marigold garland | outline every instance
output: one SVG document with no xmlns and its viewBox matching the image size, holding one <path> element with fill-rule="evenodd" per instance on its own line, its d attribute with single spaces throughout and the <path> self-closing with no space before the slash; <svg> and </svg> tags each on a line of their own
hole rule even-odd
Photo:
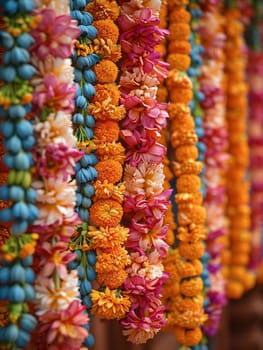
<svg viewBox="0 0 263 350">
<path fill-rule="evenodd" d="M 255 280 L 251 274 L 246 269 L 249 259 L 250 241 L 249 237 L 250 223 L 249 194 L 249 183 L 246 177 L 248 162 L 248 146 L 247 139 L 245 135 L 245 127 L 247 108 L 246 96 L 248 89 L 245 79 L 245 71 L 247 58 L 244 52 L 245 49 L 243 36 L 244 26 L 241 21 L 241 14 L 237 7 L 231 8 L 225 8 L 224 15 L 226 19 L 225 31 L 226 35 L 226 42 L 224 51 L 226 59 L 225 68 L 225 72 L 227 81 L 226 90 L 226 117 L 229 136 L 229 142 L 228 151 L 231 157 L 229 168 L 227 174 L 227 213 L 229 220 L 229 226 L 230 246 L 231 252 L 229 260 L 229 272 L 227 284 L 227 294 L 229 298 L 240 298 L 244 291 L 253 287 Z M 243 270 L 242 279 L 234 273 L 235 267 L 239 267 Z M 244 243 L 247 247 L 246 251 L 240 248 L 240 243 Z"/>
<path fill-rule="evenodd" d="M 167 1 L 171 12 L 169 19 L 170 23 L 168 28 L 170 32 L 168 50 L 168 56 L 173 57 L 172 66 L 167 79 L 167 86 L 171 103 L 168 108 L 171 122 L 171 146 L 173 151 L 174 163 L 173 169 L 176 176 L 176 190 L 175 201 L 177 205 L 178 235 L 179 243 L 175 258 L 175 265 L 182 259 L 188 262 L 202 258 L 204 251 L 204 247 L 200 239 L 206 237 L 204 226 L 206 218 L 205 210 L 202 205 L 202 197 L 198 194 L 200 190 L 201 184 L 199 177 L 200 168 L 195 163 L 198 157 L 198 148 L 196 147 L 197 137 L 194 127 L 195 125 L 188 105 L 193 97 L 193 86 L 191 81 L 184 71 L 189 68 L 190 63 L 189 56 L 189 49 L 187 49 L 187 44 L 190 38 L 190 20 L 191 16 L 186 9 L 184 2 L 175 3 Z M 173 331 L 179 342 L 186 346 L 192 346 L 197 344 L 201 341 L 202 333 L 199 327 L 206 321 L 207 317 L 201 310 L 200 317 L 186 311 L 182 312 L 172 305 L 168 315 L 168 329 Z M 178 279 L 179 286 L 178 295 L 183 295 L 187 298 L 191 299 L 203 293 L 204 284 L 202 280 L 199 276 L 200 270 L 192 271 L 190 268 L 187 275 L 186 269 L 179 270 Z M 193 232 L 190 240 L 186 234 L 190 229 Z M 187 330 L 183 333 L 184 329 L 184 325 Z M 181 45 L 171 44 L 175 42 Z M 181 47 L 185 47 L 181 52 Z"/>
</svg>

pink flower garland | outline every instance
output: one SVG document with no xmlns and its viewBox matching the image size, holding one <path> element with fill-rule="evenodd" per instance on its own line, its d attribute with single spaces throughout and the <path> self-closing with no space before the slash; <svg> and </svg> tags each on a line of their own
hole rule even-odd
<svg viewBox="0 0 263 350">
<path fill-rule="evenodd" d="M 37 72 L 31 81 L 36 90 L 33 99 L 33 111 L 37 116 L 34 122 L 34 128 L 37 141 L 34 158 L 36 164 L 33 185 L 37 193 L 36 201 L 40 214 L 32 229 L 39 234 L 39 240 L 35 256 L 35 264 L 37 275 L 35 283 L 36 296 L 35 303 L 35 310 L 38 317 L 38 324 L 35 336 L 29 348 L 34 348 L 36 343 L 38 349 L 65 349 L 78 350 L 88 333 L 83 327 L 88 321 L 87 314 L 82 313 L 86 308 L 81 305 L 78 296 L 78 277 L 76 271 L 68 271 L 67 264 L 76 257 L 68 249 L 68 244 L 76 226 L 80 221 L 74 210 L 76 199 L 76 186 L 75 181 L 71 181 L 71 176 L 74 172 L 74 166 L 82 155 L 75 147 L 76 143 L 72 128 L 71 117 L 74 107 L 75 88 L 73 84 L 73 70 L 70 64 L 69 56 L 71 55 L 74 41 L 79 34 L 76 24 L 68 14 L 60 14 L 50 2 L 50 8 L 39 9 L 36 13 L 41 19 L 38 25 L 32 33 L 35 41 L 31 51 L 31 62 Z M 68 8 L 66 0 L 63 8 Z"/>
<path fill-rule="evenodd" d="M 163 190 L 164 178 L 162 162 L 167 149 L 158 142 L 160 132 L 166 125 L 167 114 L 166 105 L 156 102 L 157 87 L 167 74 L 166 64 L 159 60 L 160 55 L 155 52 L 156 47 L 164 37 L 166 31 L 159 28 L 159 2 L 156 7 L 151 3 L 152 8 L 145 7 L 142 1 L 122 2 L 122 14 L 119 19 L 120 35 L 123 57 L 120 83 L 121 89 L 121 101 L 126 108 L 127 114 L 122 125 L 123 129 L 121 133 L 126 147 L 126 162 L 124 174 L 124 180 L 126 184 L 126 190 L 124 202 L 124 224 L 129 228 L 130 232 L 127 243 L 132 264 L 127 268 L 128 277 L 124 284 L 124 289 L 130 293 L 131 309 L 121 323 L 124 329 L 124 333 L 132 343 L 143 343 L 154 336 L 165 325 L 164 307 L 160 301 L 162 286 L 168 275 L 164 272 L 162 260 L 166 255 L 168 246 L 165 240 L 168 226 L 163 223 L 164 217 L 169 201 L 170 191 Z"/>
<path fill-rule="evenodd" d="M 207 212 L 207 226 L 208 230 L 207 249 L 211 257 L 208 262 L 209 277 L 211 284 L 207 291 L 208 297 L 210 302 L 206 309 L 210 319 L 204 327 L 204 331 L 206 335 L 211 336 L 215 335 L 219 325 L 223 306 L 226 302 L 224 278 L 222 274 L 222 269 L 221 256 L 224 245 L 220 240 L 222 236 L 227 234 L 227 224 L 225 216 L 226 193 L 225 176 L 228 156 L 226 152 L 227 144 L 227 134 L 225 116 L 225 106 L 223 86 L 224 68 L 223 50 L 225 38 L 222 26 L 222 19 L 219 12 L 220 0 L 215 3 L 208 1 L 201 5 L 203 12 L 201 20 L 200 33 L 201 43 L 204 43 L 204 63 L 201 69 L 200 86 L 205 98 L 201 104 L 203 111 L 203 117 L 204 135 L 202 140 L 206 146 L 205 159 L 205 165 L 206 169 L 204 177 L 206 185 L 205 205 Z"/>
<path fill-rule="evenodd" d="M 263 117 L 262 113 L 263 101 L 263 86 L 262 82 L 263 64 L 263 52 L 254 52 L 250 49 L 249 53 L 248 66 L 248 79 L 250 88 L 249 95 L 249 120 L 248 127 L 250 151 L 250 166 L 251 188 L 251 220 L 252 242 L 250 264 L 251 269 L 256 271 L 259 267 L 262 255 L 262 246 L 261 237 L 263 218 L 263 171 L 262 166 L 263 158 Z"/>
</svg>

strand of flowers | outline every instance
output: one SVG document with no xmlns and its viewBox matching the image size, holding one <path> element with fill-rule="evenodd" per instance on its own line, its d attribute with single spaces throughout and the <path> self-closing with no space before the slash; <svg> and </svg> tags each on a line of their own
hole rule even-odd
<svg viewBox="0 0 263 350">
<path fill-rule="evenodd" d="M 177 2 L 168 1 L 169 13 L 169 28 L 170 32 L 168 50 L 168 60 L 171 69 L 167 79 L 167 85 L 171 103 L 168 108 L 171 121 L 171 145 L 174 157 L 173 170 L 176 180 L 176 190 L 175 201 L 177 205 L 177 215 L 178 227 L 177 231 L 178 249 L 177 268 L 180 280 L 179 287 L 179 293 L 175 299 L 176 307 L 173 311 L 170 322 L 173 332 L 180 343 L 188 347 L 196 345 L 201 341 L 202 336 L 201 325 L 206 321 L 207 317 L 204 313 L 203 306 L 204 299 L 203 294 L 203 281 L 200 276 L 202 272 L 202 264 L 199 259 L 204 255 L 204 246 L 202 241 L 206 235 L 205 226 L 206 212 L 202 204 L 201 183 L 199 175 L 203 164 L 198 160 L 197 137 L 195 130 L 195 124 L 188 105 L 193 97 L 193 88 L 191 80 L 186 74 L 191 62 L 190 56 L 191 46 L 189 42 L 190 36 L 190 13 L 185 9 L 186 1 Z"/>
<path fill-rule="evenodd" d="M 263 63 L 262 40 L 260 30 L 260 26 L 262 10 L 262 4 L 256 0 L 253 4 L 253 9 L 254 13 L 249 27 L 248 28 L 247 43 L 249 47 L 247 72 L 248 76 L 248 83 L 250 87 L 249 94 L 249 116 L 248 131 L 250 151 L 250 167 L 251 189 L 250 195 L 251 217 L 251 226 L 252 242 L 249 267 L 257 273 L 261 264 L 262 250 L 261 233 L 263 222 L 263 209 L 262 194 L 263 189 L 262 176 L 262 157 L 263 145 L 262 141 L 263 129 L 263 120 L 261 115 L 263 90 L 262 80 L 258 78 L 262 75 Z"/>
<path fill-rule="evenodd" d="M 204 50 L 200 39 L 199 33 L 200 23 L 201 25 L 200 19 L 202 15 L 202 11 L 197 0 L 190 0 L 188 7 L 188 9 L 191 15 L 191 19 L 190 23 L 191 29 L 190 39 L 191 49 L 190 56 L 191 60 L 191 64 L 187 72 L 192 82 L 193 88 L 193 98 L 190 103 L 191 113 L 195 122 L 195 131 L 198 138 L 198 141 L 196 145 L 198 149 L 198 161 L 204 162 L 206 146 L 202 139 L 204 135 L 203 120 L 203 110 L 201 106 L 205 96 L 201 90 L 199 81 L 199 77 L 201 73 L 201 69 L 203 65 L 203 60 L 201 56 Z M 203 279 L 204 289 L 204 302 L 203 306 L 206 314 L 210 306 L 210 301 L 207 293 L 208 289 L 211 285 L 210 279 L 212 279 L 208 269 L 208 261 L 210 260 L 210 256 L 207 251 L 207 247 L 205 244 L 205 252 L 200 260 L 202 263 L 202 271 L 201 278 Z M 203 332 L 203 336 L 199 344 L 195 345 L 192 350 L 208 350 L 208 341 Z M 201 181 L 201 186 L 200 190 L 204 199 L 206 191 L 206 184 L 204 176 L 206 170 L 205 163 L 200 175 Z M 202 330 L 204 329 L 205 323 L 202 328 Z M 208 322 L 211 322 L 210 317 Z"/>
<path fill-rule="evenodd" d="M 119 14 L 119 7 L 115 1 L 94 1 L 85 7 L 94 17 L 94 25 L 97 30 L 98 34 L 91 49 L 99 55 L 101 59 L 94 67 L 96 77 L 95 94 L 89 106 L 88 110 L 94 117 L 96 121 L 94 132 L 95 153 L 99 161 L 95 167 L 98 175 L 97 179 L 94 183 L 94 194 L 90 211 L 90 220 L 86 235 L 89 249 L 96 249 L 97 259 L 95 266 L 97 276 L 98 290 L 94 288 L 91 292 L 92 307 L 91 312 L 99 317 L 107 319 L 118 319 L 123 317 L 130 307 L 130 302 L 127 294 L 122 292 L 121 287 L 127 276 L 125 268 L 130 262 L 127 252 L 124 246 L 129 231 L 120 224 L 123 213 L 122 207 L 124 188 L 124 184 L 120 182 L 123 174 L 124 149 L 119 141 L 119 121 L 124 118 L 125 111 L 123 106 L 119 105 L 120 93 L 116 81 L 118 74 L 118 69 L 116 64 L 120 58 L 120 47 L 117 43 L 119 38 L 119 30 L 114 22 Z"/>
<path fill-rule="evenodd" d="M 8 181 L 8 168 L 4 165 L 3 158 L 5 154 L 5 148 L 3 142 L 3 136 L 1 132 L 0 134 L 0 186 L 5 185 Z M 0 222 L 0 248 L 7 241 L 10 236 L 10 225 L 11 224 L 7 223 Z M 8 312 L 7 308 L 8 302 L 6 301 L 0 301 L 0 327 L 4 327 L 8 322 Z M 2 66 L 3 60 L 3 55 L 5 51 L 4 47 L 0 47 L 0 66 Z M 1 199 L 0 200 L 0 209 L 3 209 L 8 207 L 8 202 Z M 5 30 L 4 20 L 2 16 L 0 16 L 0 28 L 1 30 Z M 4 83 L 1 79 L 0 84 L 1 88 L 2 87 Z"/>
<path fill-rule="evenodd" d="M 31 150 L 35 142 L 32 125 L 27 119 L 31 111 L 32 87 L 29 80 L 34 73 L 34 69 L 29 63 L 30 56 L 28 51 L 33 42 L 31 32 L 36 23 L 35 19 L 31 14 L 34 8 L 34 3 L 30 0 L 23 2 L 16 1 L 2 4 L 5 27 L 0 34 L 0 44 L 5 50 L 3 57 L 3 61 L 0 71 L 0 78 L 3 83 L 1 87 L 0 97 L 1 131 L 3 135 L 3 141 L 6 153 L 3 158 L 4 165 L 9 169 L 7 183 L 1 187 L 1 199 L 8 203 L 0 212 L 0 222 L 9 223 L 8 227 L 11 235 L 1 248 L 1 263 L 2 267 L 0 271 L 0 299 L 8 301 L 8 320 L 6 325 L 0 329 L 0 340 L 2 347 L 16 349 L 26 346 L 30 339 L 30 333 L 36 325 L 36 321 L 29 311 L 28 302 L 34 298 L 35 294 L 32 284 L 34 280 L 34 274 L 31 268 L 32 256 L 38 235 L 30 233 L 29 225 L 35 221 L 39 213 L 34 203 L 36 194 L 31 185 L 31 170 L 33 163 Z"/>
<path fill-rule="evenodd" d="M 86 236 L 89 218 L 89 209 L 91 205 L 91 198 L 94 194 L 94 188 L 93 183 L 97 176 L 97 172 L 94 167 L 98 161 L 94 152 L 95 148 L 93 141 L 93 129 L 95 125 L 95 120 L 93 116 L 88 113 L 88 105 L 95 92 L 94 84 L 96 80 L 96 76 L 93 69 L 94 65 L 100 60 L 98 54 L 90 53 L 89 48 L 97 34 L 96 28 L 92 25 L 93 21 L 93 16 L 85 9 L 90 1 L 78 2 L 70 1 L 70 8 L 72 18 L 78 21 L 78 26 L 80 30 L 80 35 L 75 44 L 74 53 L 72 57 L 72 62 L 74 66 L 74 78 L 77 88 L 77 92 L 75 100 L 75 112 L 73 116 L 73 120 L 74 134 L 77 139 L 77 143 L 78 149 L 84 153 L 83 157 L 77 163 L 75 167 L 75 175 L 78 188 L 77 192 L 75 209 L 82 221 L 77 227 L 69 245 L 70 249 L 75 252 L 76 259 L 69 264 L 70 269 L 77 269 L 80 283 L 79 290 L 82 303 L 87 307 L 88 314 L 92 305 L 90 294 L 92 287 L 90 282 L 96 279 L 96 275 L 94 267 L 96 260 L 96 255 L 94 250 L 87 250 L 87 243 Z M 89 347 L 94 345 L 94 338 L 89 330 L 89 335 L 82 344 Z M 90 331 L 90 321 L 86 326 Z"/>
<path fill-rule="evenodd" d="M 39 234 L 39 243 L 36 248 L 35 261 L 35 270 L 37 275 L 35 283 L 36 296 L 34 306 L 38 321 L 36 331 L 28 349 L 65 348 L 78 350 L 89 333 L 83 327 L 88 321 L 87 315 L 83 313 L 85 307 L 80 304 L 78 297 L 78 280 L 77 271 L 68 271 L 67 264 L 74 259 L 74 254 L 68 251 L 69 240 L 79 219 L 74 211 L 76 186 L 75 181 L 71 181 L 75 164 L 83 154 L 75 149 L 76 140 L 73 134 L 71 119 L 71 113 L 74 108 L 75 87 L 73 85 L 73 72 L 69 58 L 72 53 L 73 43 L 79 33 L 79 29 L 69 15 L 69 9 L 67 1 L 60 2 L 58 8 L 56 2 L 50 1 L 47 7 L 40 3 L 36 13 L 40 20 L 37 27 L 31 32 L 35 42 L 30 51 L 32 64 L 36 71 L 31 81 L 34 88 L 33 105 L 33 110 L 36 115 L 34 122 L 34 129 L 37 140 L 34 152 L 35 168 L 33 185 L 37 194 L 37 203 L 40 215 L 33 225 L 32 229 Z"/>
<path fill-rule="evenodd" d="M 168 227 L 163 222 L 170 192 L 163 190 L 164 175 L 162 163 L 166 150 L 158 141 L 161 130 L 165 127 L 167 118 L 166 105 L 156 102 L 156 95 L 158 86 L 167 73 L 166 64 L 159 60 L 160 54 L 155 52 L 157 46 L 164 37 L 167 31 L 159 29 L 159 11 L 160 3 L 147 2 L 147 8 L 143 2 L 136 2 L 131 1 L 122 3 L 119 25 L 121 32 L 121 40 L 123 59 L 121 63 L 122 75 L 120 80 L 122 101 L 128 113 L 122 125 L 121 133 L 126 147 L 126 161 L 124 175 L 126 190 L 124 200 L 124 222 L 130 231 L 127 243 L 130 255 L 131 264 L 127 269 L 128 277 L 124 284 L 124 289 L 130 293 L 131 303 L 131 308 L 125 318 L 121 320 L 124 333 L 132 343 L 143 343 L 154 336 L 165 324 L 164 307 L 161 302 L 161 290 L 163 282 L 167 277 L 163 270 L 162 259 L 166 256 L 167 246 L 165 239 Z"/>
<path fill-rule="evenodd" d="M 227 215 L 229 220 L 230 252 L 229 275 L 226 289 L 228 298 L 240 298 L 244 291 L 254 286 L 255 277 L 246 270 L 249 259 L 251 235 L 249 231 L 250 227 L 249 190 L 250 184 L 246 177 L 249 158 L 248 153 L 248 146 L 246 134 L 246 123 L 247 105 L 246 96 L 248 89 L 245 79 L 245 74 L 247 58 L 245 52 L 245 46 L 243 37 L 244 27 L 241 21 L 241 14 L 235 3 L 230 2 L 225 9 L 224 14 L 226 21 L 225 26 L 226 42 L 224 51 L 225 57 L 226 93 L 226 116 L 229 139 L 228 152 L 231 158 L 227 175 Z"/>
<path fill-rule="evenodd" d="M 204 327 L 204 331 L 207 336 L 214 336 L 218 330 L 222 309 L 226 302 L 224 277 L 222 271 L 222 265 L 221 256 L 223 251 L 227 246 L 227 224 L 225 215 L 226 193 L 225 175 L 227 166 L 227 134 L 225 116 L 225 104 L 223 87 L 224 71 L 224 60 L 223 51 L 225 36 L 223 32 L 223 26 L 222 16 L 220 15 L 221 1 L 214 3 L 211 1 L 207 1 L 202 4 L 203 15 L 201 20 L 200 35 L 205 50 L 203 55 L 204 63 L 203 67 L 201 68 L 200 85 L 205 98 L 201 103 L 204 114 L 204 135 L 202 139 L 206 146 L 205 159 L 205 178 L 206 186 L 205 205 L 207 212 L 207 226 L 208 232 L 207 245 L 207 249 L 210 255 L 208 266 L 210 274 L 211 285 L 208 289 L 209 304 L 205 309 L 210 319 Z"/>
</svg>

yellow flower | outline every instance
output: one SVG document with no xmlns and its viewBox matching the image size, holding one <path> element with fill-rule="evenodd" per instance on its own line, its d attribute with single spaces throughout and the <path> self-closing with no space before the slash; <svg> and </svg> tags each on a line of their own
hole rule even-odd
<svg viewBox="0 0 263 350">
<path fill-rule="evenodd" d="M 124 317 L 129 310 L 131 303 L 127 294 L 118 292 L 116 289 L 112 290 L 106 287 L 105 291 L 99 292 L 101 291 L 92 290 L 91 297 L 93 305 L 91 311 L 91 313 L 101 318 L 108 319 L 119 319 Z"/>
</svg>

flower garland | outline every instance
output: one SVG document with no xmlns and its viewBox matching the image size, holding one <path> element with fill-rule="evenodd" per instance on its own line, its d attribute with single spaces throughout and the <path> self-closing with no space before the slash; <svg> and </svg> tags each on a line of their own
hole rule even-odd
<svg viewBox="0 0 263 350">
<path fill-rule="evenodd" d="M 249 261 L 251 233 L 249 233 L 250 225 L 249 192 L 249 183 L 246 177 L 248 162 L 248 145 L 245 132 L 246 126 L 247 103 L 246 96 L 248 89 L 245 79 L 245 73 L 247 58 L 245 54 L 245 47 L 243 36 L 244 26 L 241 21 L 241 14 L 237 7 L 229 7 L 225 8 L 224 15 L 226 20 L 225 31 L 226 35 L 225 54 L 225 72 L 227 81 L 226 88 L 226 117 L 229 136 L 229 141 L 228 152 L 231 156 L 231 160 L 227 174 L 227 214 L 229 221 L 229 232 L 231 253 L 229 267 L 229 275 L 227 283 L 227 294 L 229 298 L 238 298 L 242 295 L 244 291 L 253 287 L 255 280 L 254 276 L 245 269 Z"/>
<path fill-rule="evenodd" d="M 222 309 L 226 302 L 224 277 L 222 271 L 222 261 L 221 257 L 223 249 L 227 248 L 227 224 L 225 215 L 226 197 L 226 188 L 225 179 L 228 157 L 226 152 L 227 146 L 227 134 L 225 116 L 225 103 L 223 87 L 224 71 L 224 60 L 223 51 L 225 36 L 223 32 L 223 20 L 220 14 L 221 3 L 219 1 L 215 4 L 207 0 L 202 6 L 203 14 L 201 19 L 200 34 L 201 42 L 204 46 L 204 53 L 203 55 L 204 63 L 201 69 L 200 83 L 202 91 L 205 97 L 201 104 L 204 113 L 203 116 L 204 135 L 202 139 L 206 146 L 205 159 L 205 175 L 204 175 L 206 186 L 205 205 L 207 212 L 207 226 L 208 232 L 207 247 L 210 257 L 208 264 L 208 269 L 210 273 L 211 286 L 208 289 L 209 304 L 206 308 L 206 311 L 209 316 L 209 321 L 205 324 L 204 329 L 205 334 L 209 336 L 215 335 L 219 325 Z"/>
<path fill-rule="evenodd" d="M 87 330 L 82 327 L 89 321 L 87 315 L 83 313 L 85 307 L 80 304 L 78 297 L 78 279 L 76 271 L 68 271 L 67 264 L 74 259 L 74 254 L 68 251 L 69 240 L 79 219 L 74 211 L 76 184 L 71 180 L 76 162 L 80 159 L 82 153 L 75 149 L 76 141 L 72 130 L 71 116 L 74 106 L 73 100 L 76 90 L 73 84 L 73 72 L 69 58 L 72 52 L 74 41 L 80 32 L 75 23 L 68 14 L 69 10 L 67 1 L 59 2 L 59 8 L 54 0 L 44 6 L 40 3 L 38 9 L 35 13 L 40 22 L 31 33 L 35 41 L 30 51 L 32 64 L 36 72 L 30 82 L 35 89 L 32 102 L 33 111 L 36 115 L 34 122 L 34 130 L 37 140 L 34 152 L 35 168 L 33 182 L 33 186 L 36 191 L 36 203 L 40 213 L 39 217 L 34 223 L 32 229 L 39 234 L 39 243 L 36 248 L 35 263 L 36 274 L 35 287 L 36 292 L 35 307 L 38 323 L 30 348 L 44 349 L 48 347 L 78 349 L 88 334 Z"/>
<path fill-rule="evenodd" d="M 168 227 L 163 222 L 165 212 L 167 208 L 170 191 L 163 191 L 164 174 L 162 162 L 166 151 L 165 147 L 158 143 L 160 132 L 165 126 L 167 117 L 166 104 L 157 103 L 156 96 L 158 86 L 166 75 L 166 64 L 159 60 L 160 55 L 154 51 L 167 32 L 158 28 L 159 22 L 159 9 L 160 3 L 148 2 L 146 7 L 143 1 L 135 3 L 131 2 L 123 2 L 121 8 L 122 14 L 119 18 L 120 35 L 123 55 L 123 59 L 121 63 L 122 75 L 120 80 L 122 101 L 126 109 L 127 114 L 122 126 L 121 134 L 127 151 L 124 178 L 126 189 L 124 201 L 124 222 L 130 232 L 126 246 L 129 250 L 131 262 L 127 269 L 128 277 L 124 284 L 124 289 L 129 292 L 132 304 L 130 310 L 121 323 L 124 329 L 123 333 L 133 343 L 143 343 L 154 336 L 165 324 L 164 307 L 161 302 L 161 289 L 166 276 L 163 270 L 162 259 L 166 256 L 167 246 L 165 238 Z"/>
<path fill-rule="evenodd" d="M 88 108 L 88 112 L 93 115 L 96 121 L 94 128 L 94 138 L 95 154 L 98 159 L 95 169 L 97 173 L 97 179 L 94 183 L 94 194 L 91 207 L 89 224 L 86 230 L 87 249 L 95 249 L 97 256 L 95 268 L 99 290 L 93 289 L 90 295 L 92 303 L 91 312 L 96 316 L 107 319 L 119 319 L 128 311 L 130 304 L 128 296 L 120 290 L 126 276 L 125 268 L 130 261 L 124 246 L 128 234 L 127 229 L 120 224 L 123 213 L 122 204 L 123 200 L 124 186 L 121 181 L 123 170 L 122 166 L 124 159 L 124 149 L 119 141 L 119 121 L 124 118 L 125 110 L 119 103 L 120 94 L 116 82 L 118 74 L 118 69 L 116 64 L 120 58 L 120 47 L 117 43 L 119 36 L 118 26 L 114 23 L 119 14 L 119 7 L 115 1 L 93 1 L 86 6 L 85 11 L 90 11 L 94 19 L 93 24 L 97 31 L 98 35 L 88 49 L 91 55 L 97 54 L 101 60 L 93 67 L 96 78 L 95 93 Z"/>
<path fill-rule="evenodd" d="M 179 292 L 175 299 L 175 307 L 170 314 L 169 324 L 178 341 L 185 346 L 193 346 L 199 343 L 202 337 L 200 326 L 206 321 L 207 317 L 204 313 L 203 306 L 204 299 L 203 294 L 203 281 L 200 276 L 202 272 L 202 264 L 199 259 L 204 255 L 204 246 L 202 241 L 206 236 L 204 225 L 207 213 L 202 205 L 201 182 L 199 176 L 203 164 L 198 160 L 197 137 L 195 130 L 195 124 L 188 106 L 193 97 L 193 84 L 185 72 L 189 69 L 191 61 L 190 56 L 191 46 L 189 42 L 190 36 L 190 14 L 185 7 L 189 1 L 168 1 L 169 15 L 169 28 L 170 33 L 167 59 L 170 64 L 170 70 L 167 80 L 167 86 L 171 103 L 168 108 L 171 121 L 171 135 L 170 140 L 175 160 L 173 164 L 173 171 L 176 178 L 176 191 L 175 200 L 177 207 L 177 215 L 178 227 L 177 231 L 178 247 L 176 262 L 177 273 L 179 278 Z"/>
<path fill-rule="evenodd" d="M 34 298 L 35 294 L 32 284 L 34 280 L 34 274 L 31 268 L 32 258 L 38 235 L 30 232 L 29 225 L 35 221 L 39 214 L 34 202 L 36 194 L 31 185 L 31 170 L 33 163 L 31 151 L 35 141 L 31 124 L 27 119 L 31 113 L 32 87 L 29 81 L 35 71 L 29 62 L 30 56 L 28 50 L 34 41 L 31 34 L 38 20 L 31 15 L 35 4 L 30 0 L 23 2 L 2 3 L 4 28 L 0 33 L 0 44 L 5 50 L 3 57 L 3 62 L 0 68 L 1 91 L 0 96 L 1 131 L 3 135 L 4 152 L 3 161 L 5 167 L 10 169 L 7 180 L 1 187 L 1 203 L 0 220 L 4 225 L 3 237 L 1 231 L 1 239 L 4 243 L 1 247 L 1 263 L 2 267 L 0 271 L 0 299 L 8 302 L 8 319 L 4 327 L 0 331 L 0 341 L 3 347 L 16 349 L 27 345 L 30 340 L 30 332 L 36 327 L 36 321 L 29 311 L 28 302 Z M 11 236 L 7 239 L 9 229 Z"/>
<path fill-rule="evenodd" d="M 250 167 L 251 189 L 250 195 L 251 217 L 251 231 L 252 237 L 251 246 L 250 261 L 249 265 L 252 270 L 258 273 L 259 272 L 259 279 L 262 280 L 262 273 L 258 270 L 261 264 L 262 251 L 261 232 L 263 220 L 263 212 L 262 193 L 263 189 L 262 176 L 262 155 L 263 147 L 262 140 L 263 124 L 262 115 L 261 117 L 263 86 L 260 77 L 262 73 L 263 65 L 263 59 L 260 26 L 262 10 L 262 4 L 256 0 L 253 4 L 253 16 L 247 32 L 247 43 L 249 47 L 248 64 L 247 70 L 248 78 L 248 83 L 250 87 L 249 94 L 249 118 L 248 131 L 250 151 Z"/>
<path fill-rule="evenodd" d="M 78 149 L 85 153 L 75 167 L 75 175 L 78 188 L 77 193 L 75 209 L 82 221 L 77 227 L 69 245 L 70 249 L 75 252 L 76 259 L 69 264 L 69 268 L 73 269 L 77 269 L 80 283 L 79 289 L 81 300 L 89 312 L 92 305 L 90 294 L 92 287 L 90 282 L 96 279 L 96 274 L 94 269 L 94 265 L 96 261 L 96 253 L 92 250 L 87 250 L 87 245 L 86 235 L 89 218 L 89 209 L 92 203 L 91 199 L 94 194 L 94 189 L 93 182 L 98 176 L 95 166 L 98 161 L 95 155 L 95 146 L 92 140 L 93 136 L 93 129 L 95 125 L 95 120 L 93 116 L 88 113 L 88 105 L 95 92 L 94 84 L 96 80 L 96 76 L 93 69 L 94 65 L 99 61 L 99 56 L 93 53 L 89 53 L 88 47 L 91 45 L 98 33 L 96 29 L 93 25 L 93 16 L 85 9 L 89 2 L 74 2 L 70 1 L 71 17 L 78 21 L 78 26 L 80 30 L 80 35 L 75 44 L 75 49 L 72 57 L 72 61 L 74 68 L 74 80 L 77 86 L 77 95 L 75 99 L 75 111 L 73 118 L 74 135 L 76 136 Z M 83 344 L 88 347 L 94 345 L 94 338 L 90 331 Z M 85 326 L 90 330 L 90 322 Z"/>
</svg>

